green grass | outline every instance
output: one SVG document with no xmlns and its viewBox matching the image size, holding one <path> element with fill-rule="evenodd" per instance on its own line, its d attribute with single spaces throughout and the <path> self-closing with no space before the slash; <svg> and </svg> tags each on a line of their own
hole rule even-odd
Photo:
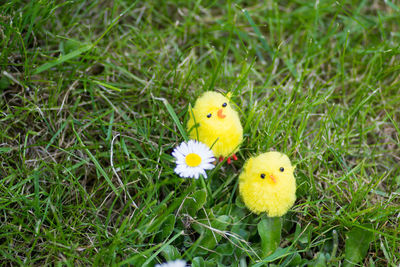
<svg viewBox="0 0 400 267">
<path fill-rule="evenodd" d="M 0 6 L 0 176 L 0 261 L 6 265 L 152 265 L 181 257 L 195 266 L 332 265 L 347 265 L 396 266 L 400 263 L 399 211 L 400 207 L 400 83 L 399 78 L 400 6 L 393 1 L 209 1 L 62 1 L 11 1 Z M 173 171 L 172 149 L 185 139 L 178 122 L 184 125 L 188 118 L 188 108 L 204 90 L 231 91 L 244 128 L 245 137 L 236 161 L 231 167 L 224 163 L 211 171 L 204 186 L 200 181 L 180 179 Z M 243 205 L 238 194 L 238 176 L 245 160 L 251 156 L 268 150 L 278 150 L 288 154 L 296 165 L 297 199 L 295 206 L 283 217 L 280 247 L 271 255 L 264 255 L 258 230 L 262 217 L 250 213 Z M 168 104 L 177 115 L 174 119 Z"/>
</svg>

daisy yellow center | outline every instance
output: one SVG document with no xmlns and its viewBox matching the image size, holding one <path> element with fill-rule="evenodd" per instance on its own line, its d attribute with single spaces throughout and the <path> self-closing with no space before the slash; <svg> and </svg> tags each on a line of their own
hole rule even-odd
<svg viewBox="0 0 400 267">
<path fill-rule="evenodd" d="M 200 165 L 201 161 L 201 157 L 198 155 L 194 153 L 192 153 L 188 154 L 185 158 L 185 161 L 187 165 L 191 167 L 195 167 L 199 165 Z"/>
</svg>

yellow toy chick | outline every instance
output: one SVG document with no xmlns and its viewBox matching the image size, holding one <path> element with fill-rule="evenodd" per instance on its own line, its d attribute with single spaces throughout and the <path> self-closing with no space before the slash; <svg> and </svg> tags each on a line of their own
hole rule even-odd
<svg viewBox="0 0 400 267">
<path fill-rule="evenodd" d="M 266 212 L 268 216 L 272 217 L 284 215 L 293 205 L 295 201 L 296 182 L 293 174 L 295 167 L 292 166 L 288 157 L 284 154 L 277 152 L 267 152 L 247 160 L 243 170 L 239 177 L 239 192 L 246 206 L 253 212 L 257 214 L 262 212 Z"/>
<path fill-rule="evenodd" d="M 236 153 L 243 138 L 243 129 L 237 112 L 230 106 L 228 98 L 217 92 L 207 91 L 200 96 L 196 101 L 194 106 L 191 111 L 189 109 L 190 118 L 187 124 L 187 128 L 190 133 L 190 137 L 204 143 L 212 149 L 215 157 L 219 157 L 220 161 L 229 156 L 227 160 L 228 164 L 232 163 L 230 156 L 232 154 L 232 159 L 237 160 Z"/>
</svg>

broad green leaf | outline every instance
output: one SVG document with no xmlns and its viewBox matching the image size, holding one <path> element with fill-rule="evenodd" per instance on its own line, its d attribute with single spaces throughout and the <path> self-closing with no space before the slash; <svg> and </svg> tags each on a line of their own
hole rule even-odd
<svg viewBox="0 0 400 267">
<path fill-rule="evenodd" d="M 261 238 L 261 246 L 263 254 L 262 253 L 263 257 L 267 256 L 273 253 L 278 247 L 280 243 L 281 237 L 281 233 L 282 223 L 280 217 L 269 217 L 265 216 L 260 221 L 257 226 L 258 232 Z"/>
<path fill-rule="evenodd" d="M 346 235 L 345 248 L 345 253 L 344 266 L 353 266 L 357 264 L 362 261 L 365 257 L 368 251 L 370 244 L 373 239 L 373 232 L 368 230 L 357 227 L 353 227 Z M 366 224 L 362 227 L 369 228 L 373 226 L 369 224 Z"/>
<path fill-rule="evenodd" d="M 202 223 L 215 220 L 216 215 L 215 217 L 213 210 L 214 209 L 208 209 L 204 208 L 199 210 L 196 215 L 197 219 L 199 219 Z M 198 233 L 202 236 L 206 229 L 203 225 L 199 224 L 192 224 L 192 228 Z M 208 223 L 207 224 L 208 226 Z"/>
<path fill-rule="evenodd" d="M 312 227 L 306 226 L 306 228 L 304 229 L 302 229 L 300 224 L 297 224 L 296 226 L 296 230 L 295 235 L 297 239 L 298 236 L 298 241 L 303 244 L 308 244 L 311 242 L 312 232 Z"/>
<path fill-rule="evenodd" d="M 197 211 L 203 207 L 206 202 L 206 193 L 204 190 L 200 190 L 198 191 L 197 191 L 191 196 L 185 199 L 184 208 L 189 215 L 193 217 L 196 215 Z"/>
<path fill-rule="evenodd" d="M 285 258 L 285 259 L 281 264 L 280 262 L 280 266 L 303 266 L 303 264 L 301 263 L 305 262 L 301 257 L 299 253 L 298 252 L 294 252 L 294 253 Z"/>
<path fill-rule="evenodd" d="M 237 196 L 235 202 L 236 206 L 240 207 L 241 208 L 246 208 L 246 207 L 240 196 Z"/>
<path fill-rule="evenodd" d="M 225 231 L 228 226 L 230 222 L 230 218 L 225 215 L 223 215 L 216 218 L 211 222 L 211 226 L 207 227 L 205 227 L 206 229 L 202 235 L 202 241 L 200 242 L 200 246 L 209 250 L 211 250 L 215 248 L 215 247 L 221 239 L 222 237 L 220 232 Z"/>
<path fill-rule="evenodd" d="M 200 257 L 195 257 L 192 261 L 192 267 L 205 267 L 204 259 Z"/>
<path fill-rule="evenodd" d="M 326 262 L 327 258 L 326 258 L 325 254 L 320 252 L 320 254 L 319 252 L 315 261 L 314 263 L 313 261 L 313 266 L 318 267 L 322 267 L 327 266 Z"/>
<path fill-rule="evenodd" d="M 290 266 L 300 266 L 302 262 L 302 259 L 299 253 L 295 253 L 291 259 L 289 263 Z"/>
<path fill-rule="evenodd" d="M 174 199 L 174 201 L 164 206 L 166 207 L 159 210 L 162 211 L 163 211 L 162 214 L 149 225 L 146 230 L 147 233 L 152 233 L 157 232 L 161 225 L 167 218 L 170 214 L 172 214 L 175 209 L 182 203 L 182 198 L 184 197 L 181 197 Z M 169 198 L 169 196 L 172 196 L 174 192 L 171 192 L 167 198 Z"/>
<path fill-rule="evenodd" d="M 161 253 L 166 260 L 167 261 L 171 261 L 182 258 L 177 248 L 171 245 L 166 245 L 168 246 L 165 246 L 161 252 Z"/>
<path fill-rule="evenodd" d="M 225 243 L 223 244 L 222 244 L 218 246 L 217 246 L 216 250 L 218 254 L 226 256 L 229 256 L 233 254 L 233 249 L 234 251 L 233 245 L 230 243 Z"/>
<path fill-rule="evenodd" d="M 206 259 L 206 261 L 201 257 L 196 257 L 192 259 L 191 266 L 194 267 L 213 267 L 217 266 L 217 264 L 213 259 L 209 258 Z"/>
<path fill-rule="evenodd" d="M 206 192 L 203 190 L 199 190 L 194 193 L 193 198 L 195 199 L 196 205 L 198 210 L 203 207 L 206 202 Z"/>
<path fill-rule="evenodd" d="M 270 255 L 266 257 L 260 262 L 259 262 L 256 264 L 252 265 L 252 267 L 257 267 L 266 266 L 266 263 L 275 261 L 277 260 L 288 256 L 291 255 L 297 252 L 292 252 L 290 249 L 290 247 L 282 248 L 280 248 L 280 247 L 276 249 L 275 252 Z"/>
<path fill-rule="evenodd" d="M 160 235 L 161 239 L 165 239 L 166 238 L 173 232 L 175 224 L 175 215 L 173 214 L 169 214 L 165 219 L 165 220 L 161 226 L 161 231 Z"/>
<path fill-rule="evenodd" d="M 0 79 L 0 91 L 2 91 L 4 89 L 8 88 L 10 85 L 10 83 L 8 79 L 4 76 L 3 75 Z"/>
<path fill-rule="evenodd" d="M 246 228 L 245 224 L 240 223 L 239 220 L 240 219 L 235 219 L 236 223 L 233 223 L 233 225 L 230 231 L 238 235 L 242 238 L 246 240 L 248 240 L 249 236 L 250 236 L 250 232 Z"/>
</svg>

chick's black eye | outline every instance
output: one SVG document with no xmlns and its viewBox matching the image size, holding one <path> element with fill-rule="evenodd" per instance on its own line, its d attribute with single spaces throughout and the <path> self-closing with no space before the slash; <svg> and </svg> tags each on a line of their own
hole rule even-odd
<svg viewBox="0 0 400 267">
<path fill-rule="evenodd" d="M 208 115 L 207 113 L 207 118 L 211 118 L 212 114 L 210 112 Z"/>
<path fill-rule="evenodd" d="M 284 168 L 282 167 L 281 166 L 279 170 L 281 171 L 279 172 L 284 172 Z"/>
<path fill-rule="evenodd" d="M 265 178 L 265 174 L 262 173 L 260 176 L 263 180 Z"/>
<path fill-rule="evenodd" d="M 227 105 L 227 103 L 223 103 L 222 106 L 222 107 L 226 107 Z"/>
</svg>

